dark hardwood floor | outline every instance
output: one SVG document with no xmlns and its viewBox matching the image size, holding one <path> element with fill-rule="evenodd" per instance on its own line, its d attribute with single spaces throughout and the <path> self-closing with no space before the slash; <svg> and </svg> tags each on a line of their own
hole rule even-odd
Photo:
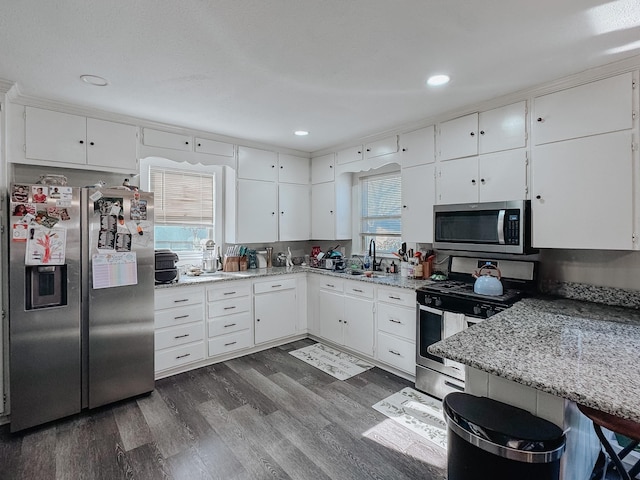
<svg viewBox="0 0 640 480">
<path fill-rule="evenodd" d="M 374 403 L 407 386 L 413 386 L 410 382 L 376 368 L 345 381 L 340 381 L 289 355 L 288 351 L 314 343 L 310 340 L 304 340 L 157 381 L 153 394 L 81 414 L 18 434 L 11 434 L 7 425 L 0 428 L 0 479 L 220 479 L 229 480 L 270 479 L 401 479 L 441 480 L 445 478 L 446 455 L 443 450 L 371 408 Z"/>
</svg>

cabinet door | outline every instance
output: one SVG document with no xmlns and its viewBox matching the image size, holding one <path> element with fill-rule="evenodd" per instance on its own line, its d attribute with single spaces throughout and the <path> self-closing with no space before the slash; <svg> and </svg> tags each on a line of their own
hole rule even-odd
<svg viewBox="0 0 640 480">
<path fill-rule="evenodd" d="M 311 194 L 309 185 L 279 184 L 279 237 L 280 241 L 309 240 L 311 232 Z"/>
<path fill-rule="evenodd" d="M 421 165 L 435 162 L 435 126 L 430 126 L 425 128 L 404 134 L 400 135 L 400 147 L 402 154 L 402 167 L 408 167 Z"/>
<path fill-rule="evenodd" d="M 630 132 L 617 132 L 545 145 L 534 148 L 532 162 L 533 197 L 532 201 L 533 223 L 533 246 L 540 248 L 603 249 L 625 250 L 632 249 L 633 221 L 633 187 L 632 136 Z"/>
<path fill-rule="evenodd" d="M 234 157 L 234 145 L 222 142 L 206 139 L 199 138 L 195 138 L 195 152 L 230 157 Z"/>
<path fill-rule="evenodd" d="M 438 168 L 437 183 L 437 203 L 443 204 L 473 203 L 478 201 L 478 157 L 469 157 L 440 163 Z"/>
<path fill-rule="evenodd" d="M 393 135 L 395 136 L 390 137 L 366 144 L 365 147 L 365 155 L 366 159 L 372 158 L 380 156 L 398 152 L 398 135 Z"/>
<path fill-rule="evenodd" d="M 335 227 L 335 184 L 332 182 L 312 185 L 311 222 L 311 237 L 315 240 L 334 240 L 336 236 Z"/>
<path fill-rule="evenodd" d="M 343 333 L 344 305 L 344 296 L 331 292 L 321 290 L 319 293 L 319 305 L 317 322 L 319 323 L 319 328 L 320 336 L 341 346 L 344 342 Z"/>
<path fill-rule="evenodd" d="M 536 145 L 562 140 L 632 128 L 632 73 L 625 73 L 617 76 L 542 96 L 534 99 L 533 128 L 534 141 Z"/>
<path fill-rule="evenodd" d="M 256 243 L 277 241 L 278 230 L 277 217 L 277 183 L 242 179 L 237 181 L 237 238 L 236 243 Z"/>
<path fill-rule="evenodd" d="M 291 155 L 279 154 L 278 182 L 301 184 L 308 185 L 310 180 L 310 159 Z"/>
<path fill-rule="evenodd" d="M 238 147 L 238 178 L 270 181 L 276 182 L 278 178 L 277 165 L 277 153 L 273 152 L 246 147 Z"/>
<path fill-rule="evenodd" d="M 266 294 L 255 295 L 254 299 L 255 325 L 255 343 L 258 344 L 293 335 L 296 333 L 296 328 L 297 308 L 295 308 L 296 302 L 296 289 L 289 289 Z"/>
<path fill-rule="evenodd" d="M 137 146 L 138 142 L 136 126 L 89 118 L 86 119 L 87 140 L 87 163 L 91 165 L 114 168 L 129 169 L 133 172 L 138 171 L 137 160 Z"/>
<path fill-rule="evenodd" d="M 361 145 L 344 149 L 336 153 L 336 164 L 344 164 L 356 161 L 359 161 L 363 159 L 363 149 Z"/>
<path fill-rule="evenodd" d="M 192 151 L 192 136 L 185 134 L 181 134 L 159 131 L 154 129 L 144 128 L 143 131 L 143 141 L 144 145 L 156 147 L 174 149 L 184 151 Z"/>
<path fill-rule="evenodd" d="M 478 132 L 478 114 L 475 113 L 444 122 L 439 125 L 438 148 L 438 155 L 440 160 L 444 160 L 477 155 L 478 151 L 477 130 Z"/>
<path fill-rule="evenodd" d="M 334 168 L 334 160 L 335 162 L 334 154 L 328 154 L 323 156 L 312 158 L 311 163 L 311 179 L 313 184 L 334 181 L 335 177 Z"/>
<path fill-rule="evenodd" d="M 433 206 L 435 202 L 435 164 L 430 164 L 407 168 L 403 168 L 401 172 L 402 192 L 402 234 L 403 241 L 425 243 L 433 243 Z"/>
<path fill-rule="evenodd" d="M 65 163 L 86 164 L 86 121 L 85 117 L 30 107 L 26 107 L 26 132 L 25 145 L 27 158 Z"/>
<path fill-rule="evenodd" d="M 480 154 L 525 147 L 526 145 L 526 101 L 522 101 L 514 104 L 479 113 L 479 126 L 478 149 Z"/>
<path fill-rule="evenodd" d="M 343 322 L 344 328 L 344 346 L 373 357 L 374 333 L 374 324 L 373 301 L 348 296 L 344 296 L 344 300 L 345 310 Z"/>
<path fill-rule="evenodd" d="M 478 160 L 479 202 L 490 202 L 526 199 L 527 177 L 527 153 L 525 148 L 494 153 L 480 156 Z"/>
</svg>

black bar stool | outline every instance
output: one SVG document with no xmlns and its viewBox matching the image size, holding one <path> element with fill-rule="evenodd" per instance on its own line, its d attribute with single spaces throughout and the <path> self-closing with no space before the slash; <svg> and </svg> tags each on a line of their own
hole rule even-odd
<svg viewBox="0 0 640 480">
<path fill-rule="evenodd" d="M 640 444 L 640 423 L 619 417 L 582 405 L 578 404 L 578 409 L 593 422 L 593 426 L 596 433 L 609 458 L 613 463 L 620 476 L 624 480 L 630 480 L 635 479 L 640 470 L 640 460 L 630 469 L 626 470 L 622 462 L 625 457 Z M 602 427 L 629 438 L 632 442 L 617 454 L 603 433 Z M 607 470 L 605 464 L 603 479 Z"/>
</svg>

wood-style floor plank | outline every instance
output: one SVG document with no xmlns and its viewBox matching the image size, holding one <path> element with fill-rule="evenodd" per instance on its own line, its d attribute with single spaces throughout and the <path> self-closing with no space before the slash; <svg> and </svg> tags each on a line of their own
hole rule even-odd
<svg viewBox="0 0 640 480">
<path fill-rule="evenodd" d="M 345 381 L 340 381 L 290 355 L 290 351 L 316 343 L 308 338 L 274 348 L 157 381 L 155 392 L 14 434 L 9 433 L 9 426 L 0 427 L 0 479 L 41 480 L 192 480 L 254 480 L 259 479 L 328 480 L 403 479 L 445 480 L 446 454 L 442 449 L 371 408 L 378 401 L 412 384 L 376 367 Z"/>
</svg>

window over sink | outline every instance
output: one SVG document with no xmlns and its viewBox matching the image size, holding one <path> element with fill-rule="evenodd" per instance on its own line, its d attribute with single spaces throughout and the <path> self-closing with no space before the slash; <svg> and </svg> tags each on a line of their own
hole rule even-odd
<svg viewBox="0 0 640 480">
<path fill-rule="evenodd" d="M 388 173 L 359 176 L 360 202 L 360 247 L 362 252 L 367 252 L 370 241 L 374 240 L 376 244 L 376 253 L 388 253 L 397 252 L 401 246 L 401 234 L 402 230 L 401 215 L 401 179 L 399 170 Z"/>
</svg>

